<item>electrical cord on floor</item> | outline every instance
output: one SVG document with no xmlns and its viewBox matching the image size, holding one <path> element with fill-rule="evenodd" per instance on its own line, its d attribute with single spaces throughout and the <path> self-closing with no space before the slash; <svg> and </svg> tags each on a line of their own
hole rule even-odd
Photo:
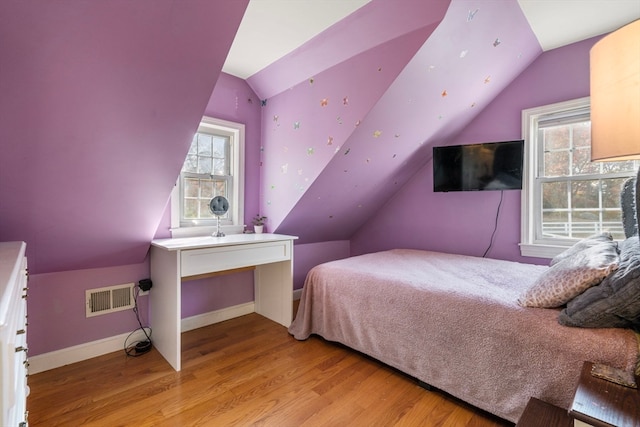
<svg viewBox="0 0 640 427">
<path fill-rule="evenodd" d="M 134 357 L 140 356 L 151 350 L 152 346 L 151 336 L 152 334 L 152 329 L 148 326 L 143 326 L 140 318 L 137 299 L 140 291 L 140 289 L 136 284 L 134 292 L 134 307 L 133 309 L 140 328 L 137 328 L 129 334 L 125 340 L 124 349 L 127 356 Z M 127 344 L 133 334 L 139 331 L 140 329 L 146 338 L 146 340 L 140 340 Z"/>
<path fill-rule="evenodd" d="M 493 244 L 494 237 L 497 230 L 499 214 L 500 213 L 501 203 L 502 205 L 504 191 L 501 191 L 500 201 L 497 209 L 493 233 L 492 233 L 489 245 L 482 256 L 483 258 L 487 255 L 491 248 Z"/>
</svg>

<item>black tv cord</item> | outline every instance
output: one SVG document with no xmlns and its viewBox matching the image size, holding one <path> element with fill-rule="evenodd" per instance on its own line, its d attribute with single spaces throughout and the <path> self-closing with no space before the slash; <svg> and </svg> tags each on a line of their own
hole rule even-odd
<svg viewBox="0 0 640 427">
<path fill-rule="evenodd" d="M 497 210 L 495 220 L 494 229 L 492 233 L 489 245 L 482 256 L 483 258 L 487 255 L 491 248 L 493 244 L 494 237 L 496 233 L 498 224 L 498 221 L 501 205 L 502 204 L 504 191 L 500 191 L 500 201 Z"/>
</svg>

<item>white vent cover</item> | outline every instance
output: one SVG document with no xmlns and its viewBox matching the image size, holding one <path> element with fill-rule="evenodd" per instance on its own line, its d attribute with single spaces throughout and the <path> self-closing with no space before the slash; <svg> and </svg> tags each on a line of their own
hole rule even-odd
<svg viewBox="0 0 640 427">
<path fill-rule="evenodd" d="M 135 284 L 130 282 L 129 284 L 119 285 L 94 289 L 85 291 L 86 301 L 86 317 L 90 317 L 105 314 L 134 308 L 134 301 L 133 292 Z"/>
</svg>

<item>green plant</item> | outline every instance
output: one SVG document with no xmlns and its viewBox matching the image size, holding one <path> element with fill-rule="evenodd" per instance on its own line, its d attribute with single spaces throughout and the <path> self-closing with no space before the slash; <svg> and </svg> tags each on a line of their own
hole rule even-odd
<svg viewBox="0 0 640 427">
<path fill-rule="evenodd" d="M 265 221 L 267 218 L 266 216 L 262 216 L 258 214 L 252 219 L 253 226 L 254 225 L 259 226 L 264 225 Z"/>
</svg>

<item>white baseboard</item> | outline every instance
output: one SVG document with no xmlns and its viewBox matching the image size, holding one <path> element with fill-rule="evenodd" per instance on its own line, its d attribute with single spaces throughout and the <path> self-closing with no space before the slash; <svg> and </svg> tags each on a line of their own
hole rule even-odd
<svg viewBox="0 0 640 427">
<path fill-rule="evenodd" d="M 302 292 L 302 288 L 298 289 L 293 290 L 293 301 L 300 300 Z"/>
<path fill-rule="evenodd" d="M 29 357 L 29 374 L 34 374 L 59 367 L 120 350 L 124 351 L 124 341 L 131 333 L 123 334 L 90 342 L 42 354 Z M 131 336 L 132 341 L 138 340 L 144 337 L 142 330 Z"/>
<path fill-rule="evenodd" d="M 70 347 L 29 357 L 29 374 L 34 374 L 103 355 L 117 351 L 124 351 L 124 343 L 130 333 L 123 334 Z M 182 319 L 181 324 L 181 331 L 184 332 L 244 315 L 254 312 L 255 302 L 250 302 Z M 144 339 L 143 331 L 136 331 L 128 341 L 132 342 Z"/>
<path fill-rule="evenodd" d="M 252 313 L 255 311 L 255 304 L 252 300 L 252 302 L 229 307 L 214 311 L 182 319 L 181 324 L 181 332 L 184 332 L 217 323 L 237 317 Z"/>
</svg>

